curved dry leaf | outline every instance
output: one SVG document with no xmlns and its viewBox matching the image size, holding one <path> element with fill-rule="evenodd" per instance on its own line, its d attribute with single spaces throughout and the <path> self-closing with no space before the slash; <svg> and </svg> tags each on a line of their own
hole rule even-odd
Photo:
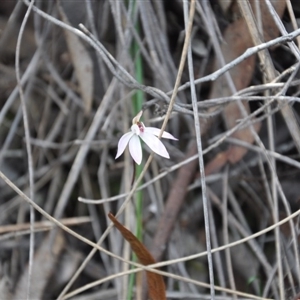
<svg viewBox="0 0 300 300">
<path fill-rule="evenodd" d="M 65 35 L 68 48 L 72 61 L 79 86 L 80 93 L 84 103 L 85 110 L 85 114 L 88 114 L 91 110 L 93 94 L 94 87 L 93 76 L 93 63 L 91 58 L 88 52 L 83 44 L 79 38 L 75 34 L 65 29 L 63 30 Z M 58 5 L 60 15 L 63 22 L 70 24 L 66 15 L 60 5 Z"/>
<path fill-rule="evenodd" d="M 120 232 L 124 238 L 130 245 L 132 249 L 137 256 L 139 260 L 143 265 L 147 265 L 154 264 L 155 260 L 145 246 L 127 229 L 114 217 L 112 213 L 109 213 L 108 216 L 115 226 Z M 162 300 L 166 299 L 165 286 L 162 276 L 158 274 L 146 271 L 147 280 L 149 291 L 149 298 L 153 300 L 158 300 L 156 299 Z"/>
<path fill-rule="evenodd" d="M 41 244 L 40 248 L 36 252 L 34 257 L 32 273 L 31 278 L 31 284 L 30 299 L 42 299 L 44 290 L 48 283 L 49 279 L 52 275 L 56 268 L 56 264 L 61 253 L 65 245 L 65 241 L 63 236 L 62 231 L 59 230 L 53 242 L 53 244 L 48 235 Z M 20 279 L 15 292 L 12 299 L 15 300 L 23 299 L 27 292 L 28 276 L 28 269 L 25 269 Z"/>
<path fill-rule="evenodd" d="M 0 264 L 0 292 L 1 298 L 8 300 L 12 299 L 11 288 L 12 284 L 11 280 L 6 273 L 7 273 L 5 270 L 5 266 L 2 264 Z"/>
<path fill-rule="evenodd" d="M 219 4 L 223 12 L 223 13 L 227 13 L 229 9 L 233 2 L 233 0 L 218 0 L 218 4 Z"/>
<path fill-rule="evenodd" d="M 239 19 L 227 27 L 223 35 L 224 43 L 220 46 L 226 63 L 227 63 L 233 60 L 245 52 L 249 48 L 253 46 L 253 41 L 249 31 L 249 29 L 245 19 Z M 248 86 L 252 78 L 255 66 L 255 57 L 252 55 L 230 70 L 230 74 L 236 90 L 240 90 Z M 241 160 L 248 151 L 247 149 L 236 145 L 231 145 L 223 157 L 216 157 L 210 165 L 209 173 L 214 169 L 219 170 L 227 161 L 234 164 Z M 243 115 L 237 103 L 233 102 L 224 107 L 223 116 L 227 128 L 230 129 L 237 125 L 237 121 L 243 119 Z M 263 18 L 262 23 L 263 21 L 264 36 L 266 40 L 276 37 L 278 34 L 278 30 L 272 17 L 268 12 L 266 7 L 267 6 L 260 2 Z M 209 98 L 216 98 L 230 96 L 232 92 L 224 76 L 215 80 L 212 86 L 212 91 Z M 253 143 L 254 138 L 249 127 L 245 127 L 234 132 L 231 136 L 234 138 L 239 139 L 248 143 Z M 272 1 L 274 6 L 279 15 L 282 15 L 285 5 L 285 1 Z M 253 126 L 256 132 L 260 131 L 261 124 L 260 122 L 256 122 Z M 247 102 L 242 103 L 247 114 L 250 114 L 250 108 Z M 218 61 L 216 58 L 215 65 L 215 70 L 218 66 Z"/>
</svg>

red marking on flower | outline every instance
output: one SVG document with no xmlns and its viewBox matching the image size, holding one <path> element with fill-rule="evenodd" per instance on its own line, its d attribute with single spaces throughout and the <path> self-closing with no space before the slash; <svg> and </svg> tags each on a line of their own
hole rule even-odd
<svg viewBox="0 0 300 300">
<path fill-rule="evenodd" d="M 144 127 L 142 123 L 140 122 L 135 123 L 138 125 L 140 132 L 144 133 L 142 132 L 144 132 Z"/>
</svg>

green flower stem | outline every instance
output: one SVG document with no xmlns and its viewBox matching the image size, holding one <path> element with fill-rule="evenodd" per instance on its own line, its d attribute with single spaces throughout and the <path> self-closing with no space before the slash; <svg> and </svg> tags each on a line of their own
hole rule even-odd
<svg viewBox="0 0 300 300">
<path fill-rule="evenodd" d="M 139 83 L 143 84 L 143 73 L 142 58 L 140 54 L 140 50 L 137 42 L 133 40 L 131 48 L 131 55 L 135 62 L 135 73 L 136 79 Z M 136 227 L 136 235 L 141 242 L 142 238 L 142 214 L 143 208 L 142 210 L 143 190 L 137 191 L 136 196 L 136 218 L 137 222 Z M 137 115 L 141 111 L 144 98 L 144 95 L 142 91 L 138 90 L 132 98 L 133 116 Z M 130 275 L 129 281 L 129 285 L 127 299 L 130 300 L 132 299 L 134 283 L 135 281 L 135 273 Z M 142 165 L 135 165 L 135 180 L 139 177 L 143 169 Z M 139 23 L 136 24 L 136 29 L 138 33 L 140 32 Z M 132 261 L 136 261 L 137 259 L 135 254 L 132 255 Z M 135 7 L 135 2 L 134 5 Z"/>
</svg>

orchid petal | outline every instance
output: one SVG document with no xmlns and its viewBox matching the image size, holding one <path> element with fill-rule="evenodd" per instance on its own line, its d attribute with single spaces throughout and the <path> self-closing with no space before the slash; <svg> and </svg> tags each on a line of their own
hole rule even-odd
<svg viewBox="0 0 300 300">
<path fill-rule="evenodd" d="M 160 129 L 153 127 L 145 127 L 144 131 L 147 133 L 153 134 L 154 135 L 159 136 L 160 132 Z M 163 131 L 162 138 L 177 140 L 178 140 L 178 139 L 174 137 L 174 136 L 169 133 L 165 131 Z"/>
<path fill-rule="evenodd" d="M 132 157 L 137 164 L 140 165 L 142 160 L 142 152 L 141 143 L 137 135 L 133 135 L 129 142 L 129 150 Z"/>
<path fill-rule="evenodd" d="M 118 143 L 118 147 L 117 154 L 115 158 L 116 159 L 123 153 L 130 139 L 133 137 L 134 133 L 133 132 L 129 132 L 125 134 L 120 138 L 120 139 Z"/>
<path fill-rule="evenodd" d="M 152 151 L 166 158 L 170 158 L 170 157 L 165 147 L 161 141 L 155 136 L 154 135 L 147 132 L 145 132 L 140 134 L 141 139 L 145 142 Z"/>
</svg>

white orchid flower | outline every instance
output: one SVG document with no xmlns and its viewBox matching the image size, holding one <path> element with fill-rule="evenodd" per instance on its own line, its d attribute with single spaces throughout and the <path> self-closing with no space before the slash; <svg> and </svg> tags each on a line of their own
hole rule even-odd
<svg viewBox="0 0 300 300">
<path fill-rule="evenodd" d="M 145 142 L 152 151 L 161 156 L 169 159 L 170 157 L 168 152 L 163 144 L 158 137 L 160 132 L 160 129 L 152 127 L 146 127 L 143 122 L 139 121 L 143 111 L 141 111 L 132 121 L 131 131 L 123 135 L 120 139 L 118 143 L 118 147 L 117 154 L 115 158 L 116 160 L 125 150 L 128 143 L 129 145 L 129 151 L 134 161 L 140 166 L 142 159 L 142 149 L 141 145 L 140 138 Z M 174 136 L 169 133 L 164 131 L 162 135 L 162 138 L 177 140 Z"/>
</svg>

